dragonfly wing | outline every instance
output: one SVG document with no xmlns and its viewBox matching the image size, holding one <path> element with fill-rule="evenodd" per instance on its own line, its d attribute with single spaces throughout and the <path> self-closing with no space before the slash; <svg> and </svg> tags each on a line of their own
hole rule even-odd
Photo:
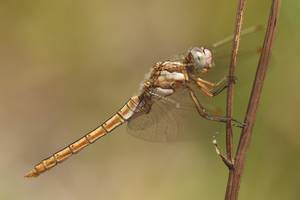
<svg viewBox="0 0 300 200">
<path fill-rule="evenodd" d="M 183 53 L 183 51 L 179 53 L 168 57 L 163 60 L 165 61 L 176 62 L 185 63 L 186 61 L 186 52 L 188 51 L 184 51 Z"/>
<path fill-rule="evenodd" d="M 259 26 L 253 26 L 242 30 L 240 40 L 240 51 L 243 52 L 250 52 L 257 48 L 261 46 L 264 36 L 264 32 L 265 28 L 262 26 L 257 25 Z M 209 47 L 211 49 L 216 52 L 220 52 L 220 49 L 222 52 L 224 48 L 225 49 L 229 52 L 226 53 L 231 53 L 232 47 L 233 35 L 226 37 L 221 40 L 217 41 Z"/>
<path fill-rule="evenodd" d="M 223 78 L 228 72 L 230 62 L 230 58 L 232 53 L 232 38 L 228 37 L 224 39 L 228 41 L 222 43 L 222 39 L 220 42 L 217 42 L 209 47 L 212 51 L 213 54 L 214 66 L 211 70 L 211 72 L 207 75 L 206 79 L 214 82 L 219 80 Z M 237 60 L 239 65 L 244 65 L 252 64 L 257 61 L 260 51 L 263 40 L 263 32 L 265 31 L 261 28 L 248 34 L 242 35 Z"/>
<path fill-rule="evenodd" d="M 209 121 L 199 116 L 193 102 L 190 97 L 188 89 L 180 89 L 167 98 L 152 98 L 151 101 L 142 102 L 139 109 L 135 113 L 129 120 L 127 124 L 127 130 L 129 134 L 144 140 L 154 142 L 171 142 L 193 140 L 199 138 L 199 131 L 195 132 L 191 128 L 197 126 L 201 127 L 201 132 L 206 131 L 210 132 L 212 128 Z M 202 105 L 213 114 L 218 115 L 224 115 L 221 108 L 215 105 L 219 104 L 212 98 L 201 95 L 200 91 L 196 87 L 194 91 L 201 102 Z M 214 127 L 218 128 L 215 123 Z"/>
<path fill-rule="evenodd" d="M 187 98 L 186 91 L 175 91 L 177 92 L 169 97 L 161 98 L 152 96 L 151 101 L 147 100 L 141 103 L 141 108 L 132 116 L 128 122 L 127 127 L 128 133 L 134 136 L 148 141 L 157 142 L 165 142 L 182 140 L 183 139 L 182 135 L 184 130 L 185 121 L 183 116 L 189 114 L 194 108 L 191 101 Z M 144 107 L 149 107 L 146 109 L 142 108 Z M 186 98 L 182 98 L 184 93 L 184 97 Z"/>
</svg>

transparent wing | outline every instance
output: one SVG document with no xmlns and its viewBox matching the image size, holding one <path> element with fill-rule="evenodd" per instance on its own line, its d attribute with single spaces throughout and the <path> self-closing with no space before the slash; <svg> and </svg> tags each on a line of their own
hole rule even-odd
<svg viewBox="0 0 300 200">
<path fill-rule="evenodd" d="M 250 62 L 257 61 L 261 48 L 263 42 L 263 38 L 264 28 L 260 26 L 254 26 L 243 30 L 240 42 L 240 46 L 237 60 L 239 65 L 243 65 Z M 230 59 L 232 51 L 232 40 L 233 36 L 229 36 L 213 44 L 209 48 L 212 50 L 214 63 L 215 65 L 207 77 L 212 81 L 216 81 L 223 77 L 228 73 L 228 67 L 230 63 Z"/>
<path fill-rule="evenodd" d="M 179 90 L 174 94 L 169 97 L 165 97 L 161 98 L 156 96 L 152 96 L 151 100 L 145 100 L 148 102 L 142 102 L 141 107 L 128 122 L 127 127 L 128 133 L 134 136 L 148 141 L 157 142 L 162 142 L 184 140 L 184 128 L 187 124 L 186 125 L 187 121 L 185 117 L 189 115 L 194 111 L 192 103 L 186 95 L 186 90 Z M 150 109 L 145 109 L 142 107 L 150 107 Z"/>
<path fill-rule="evenodd" d="M 180 53 L 176 55 L 171 56 L 165 59 L 167 61 L 184 62 L 185 61 L 186 51 L 181 53 Z"/>
<path fill-rule="evenodd" d="M 148 141 L 155 142 L 163 142 L 182 141 L 195 139 L 197 136 L 191 131 L 189 131 L 194 124 L 193 123 L 195 120 L 199 126 L 202 127 L 201 131 L 205 131 L 205 127 L 207 123 L 207 120 L 201 118 L 197 113 L 195 107 L 188 94 L 188 90 L 184 89 L 180 89 L 170 96 L 166 98 L 161 98 L 153 97 L 150 102 L 142 102 L 141 107 L 128 122 L 127 126 L 127 130 L 129 134 L 141 139 Z M 215 113 L 221 110 L 214 106 L 212 100 L 208 98 L 202 98 L 201 101 L 205 106 L 205 107 Z"/>
<path fill-rule="evenodd" d="M 240 44 L 239 51 L 242 55 L 251 53 L 250 54 L 257 51 L 258 48 L 262 46 L 262 44 L 264 33 L 265 28 L 262 26 L 253 26 L 242 30 L 240 40 Z M 217 41 L 209 46 L 217 56 L 217 57 L 221 57 L 232 54 L 231 53 L 232 47 L 233 35 L 224 38 L 218 41 Z"/>
<path fill-rule="evenodd" d="M 187 90 L 183 89 L 166 98 L 153 97 L 150 99 L 145 100 L 138 106 L 140 107 L 130 120 L 129 119 L 127 129 L 130 135 L 149 141 L 156 142 L 175 141 L 192 138 L 195 136 L 189 134 L 188 130 L 190 125 L 189 121 L 193 118 L 199 119 L 200 117 L 196 112 L 194 105 L 190 98 Z M 212 45 L 210 49 L 213 51 L 213 58 L 216 66 L 205 76 L 205 80 L 216 82 L 220 80 L 227 75 L 232 46 L 232 37 L 228 37 L 223 40 Z M 246 61 L 258 59 L 259 49 L 263 39 L 263 32 L 261 28 L 254 31 L 249 28 L 244 32 L 250 32 L 242 36 L 238 60 L 240 66 Z M 199 90 L 195 89 L 198 93 L 197 96 L 201 97 L 201 103 L 209 110 L 213 113 L 219 115 L 224 115 L 223 110 L 215 106 L 220 103 L 214 102 L 215 98 L 209 98 L 199 95 Z M 182 53 L 168 58 L 165 60 L 183 62 L 185 58 L 186 53 Z M 209 124 L 207 120 L 201 119 L 196 123 L 200 124 L 202 131 L 206 131 L 206 124 Z"/>
<path fill-rule="evenodd" d="M 252 61 L 257 61 L 262 45 L 264 36 L 264 27 L 260 26 L 253 26 L 243 30 L 241 35 L 240 46 L 237 60 L 239 64 L 244 65 L 250 61 L 253 63 Z M 213 54 L 213 58 L 215 66 L 211 70 L 211 72 L 205 75 L 208 80 L 213 81 L 218 81 L 222 79 L 228 72 L 228 67 L 230 63 L 230 59 L 232 51 L 232 42 L 233 36 L 228 36 L 214 43 L 205 47 L 211 50 Z M 166 58 L 167 61 L 175 61 L 184 62 L 187 51 L 186 51 L 176 55 Z M 201 46 L 204 44 L 200 45 Z"/>
<path fill-rule="evenodd" d="M 167 108 L 159 102 L 153 104 L 149 113 L 140 113 L 132 118 L 128 123 L 128 133 L 134 136 L 148 141 L 157 142 L 170 141 L 175 139 L 178 132 L 178 128 L 173 126 L 177 124 L 173 123 L 176 119 L 167 112 Z"/>
</svg>

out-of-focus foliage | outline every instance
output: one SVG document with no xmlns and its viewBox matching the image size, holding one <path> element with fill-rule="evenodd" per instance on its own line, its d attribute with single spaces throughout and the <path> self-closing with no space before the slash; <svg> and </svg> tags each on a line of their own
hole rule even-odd
<svg viewBox="0 0 300 200">
<path fill-rule="evenodd" d="M 29 0 L 25 1 L 0 1 L 0 90 L 1 94 L 0 105 L 1 142 L 0 149 L 0 199 L 28 199 L 32 200 L 39 199 L 145 199 L 223 199 L 227 177 L 227 170 L 215 154 L 211 141 L 214 131 L 208 129 L 204 131 L 197 124 L 198 119 L 189 119 L 194 125 L 187 131 L 201 134 L 197 141 L 171 144 L 162 144 L 150 143 L 129 136 L 123 127 L 47 173 L 33 180 L 23 179 L 23 174 L 39 161 L 80 136 L 106 119 L 132 95 L 138 91 L 140 81 L 153 63 L 190 47 L 204 43 L 210 44 L 232 33 L 235 17 L 236 1 L 173 0 L 155 1 L 128 0 L 124 1 L 73 1 L 65 0 L 42 1 Z M 300 24 L 298 19 L 300 8 L 299 0 L 283 1 L 278 32 L 254 132 L 241 189 L 240 196 L 243 200 L 262 199 L 283 200 L 296 200 L 300 198 L 299 150 L 300 140 L 298 120 L 300 95 L 298 87 L 299 81 Z M 237 96 L 235 100 L 235 116 L 240 120 L 244 116 L 256 62 L 238 65 L 238 75 Z M 248 1 L 244 27 L 266 23 L 270 1 Z M 218 136 L 220 145 L 224 142 L 222 133 Z M 224 94 L 219 101 L 224 103 Z"/>
</svg>

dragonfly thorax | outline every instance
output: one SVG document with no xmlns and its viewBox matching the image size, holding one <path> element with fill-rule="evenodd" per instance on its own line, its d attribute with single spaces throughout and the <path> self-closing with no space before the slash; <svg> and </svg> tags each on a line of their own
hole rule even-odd
<svg viewBox="0 0 300 200">
<path fill-rule="evenodd" d="M 198 72 L 205 73 L 213 66 L 212 53 L 210 50 L 203 47 L 197 48 L 199 47 L 194 47 L 188 51 L 186 59 L 193 69 L 194 70 Z"/>
</svg>

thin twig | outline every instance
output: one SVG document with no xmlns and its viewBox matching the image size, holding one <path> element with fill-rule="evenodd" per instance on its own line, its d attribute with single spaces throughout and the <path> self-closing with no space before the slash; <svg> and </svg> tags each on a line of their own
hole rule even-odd
<svg viewBox="0 0 300 200">
<path fill-rule="evenodd" d="M 237 56 L 239 47 L 241 31 L 242 27 L 243 14 L 245 10 L 245 6 L 246 0 L 239 0 L 239 3 L 237 11 L 236 20 L 235 32 L 234 36 L 232 52 L 230 64 L 229 69 L 229 74 L 228 76 L 230 81 L 229 82 L 227 93 L 227 106 L 226 108 L 227 118 L 230 119 L 232 118 L 233 108 L 234 86 L 234 78 L 235 70 L 237 63 Z M 226 147 L 227 159 L 231 161 L 232 161 L 233 138 L 233 134 L 231 120 L 228 120 L 226 127 Z"/>
<path fill-rule="evenodd" d="M 230 79 L 234 77 L 236 65 L 237 65 L 237 56 L 239 47 L 242 25 L 243 17 L 245 9 L 246 0 L 239 0 L 236 16 L 235 35 L 234 33 L 232 52 L 228 75 Z M 233 142 L 233 133 L 231 121 L 229 120 L 226 125 L 226 149 L 227 159 L 231 161 L 232 164 L 233 162 L 232 158 Z M 227 101 L 226 110 L 227 118 L 231 120 L 233 113 L 233 109 L 234 87 L 234 82 L 230 81 L 229 82 L 227 93 Z M 234 168 L 234 164 L 233 167 L 229 168 L 229 172 L 226 190 L 225 198 L 231 196 L 232 178 Z"/>
<path fill-rule="evenodd" d="M 225 199 L 228 200 L 237 200 L 240 185 L 240 181 L 243 170 L 245 165 L 246 153 L 248 149 L 254 125 L 258 106 L 262 91 L 264 80 L 265 78 L 271 51 L 278 19 L 279 15 L 280 0 L 273 0 L 272 3 L 270 14 L 264 42 L 259 61 L 253 85 L 246 115 L 245 119 L 246 125 L 243 129 L 240 138 L 235 158 L 234 169 L 230 171 L 230 175 L 229 177 Z"/>
</svg>

